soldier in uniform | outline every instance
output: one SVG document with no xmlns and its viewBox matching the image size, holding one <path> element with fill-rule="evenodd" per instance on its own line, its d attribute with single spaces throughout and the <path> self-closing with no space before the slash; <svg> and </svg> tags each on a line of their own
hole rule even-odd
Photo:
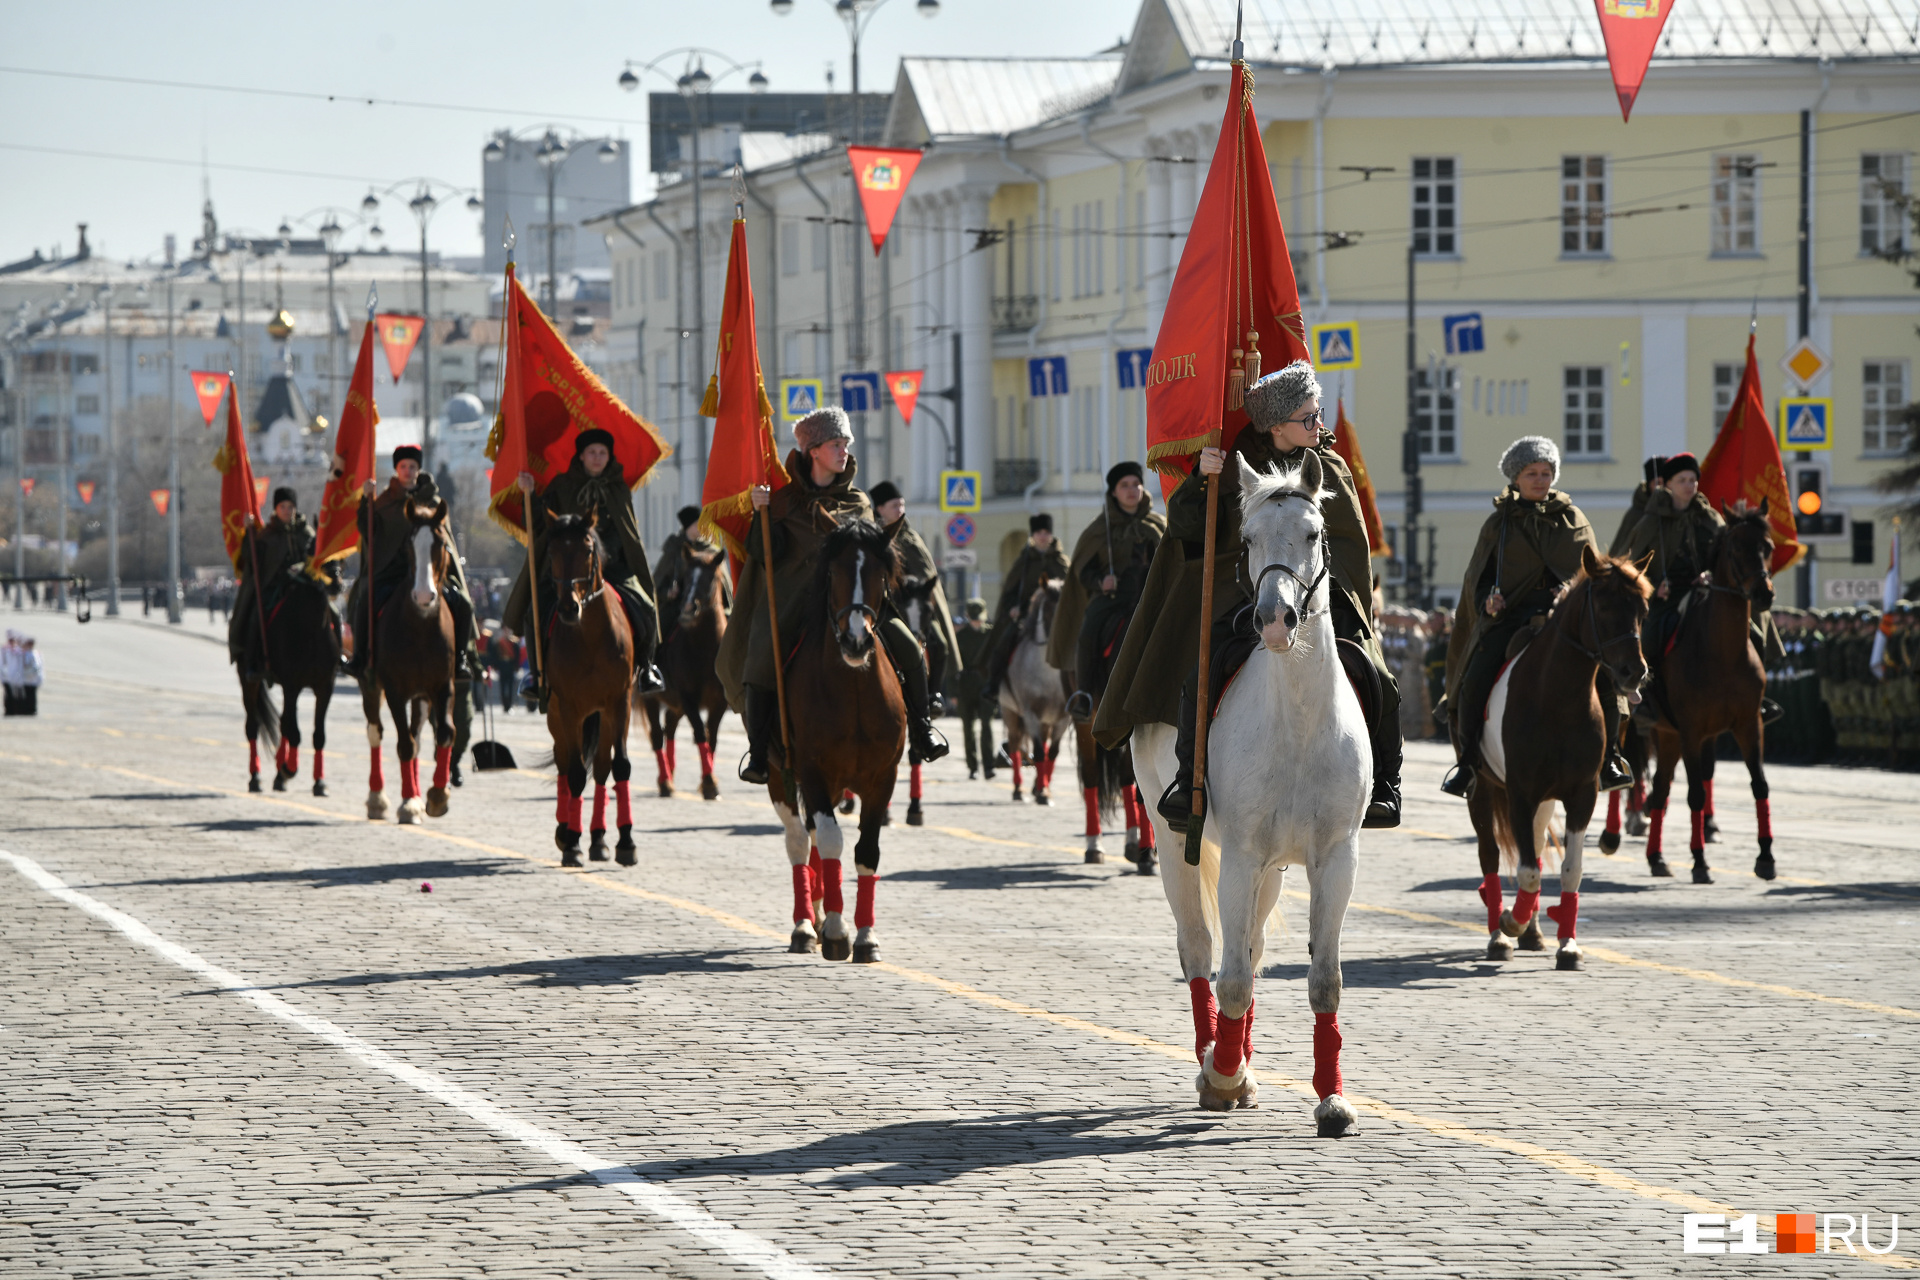
<svg viewBox="0 0 1920 1280">
<path fill-rule="evenodd" d="M 949 676 L 964 668 L 938 566 L 930 549 L 907 518 L 905 498 L 891 481 L 882 480 L 871 488 L 868 495 L 883 529 L 901 521 L 895 544 L 902 581 L 932 582 L 927 602 L 932 615 L 922 626 L 928 685 L 938 715 L 943 709 L 939 704 Z"/>
<path fill-rule="evenodd" d="M 1126 460 L 1109 469 L 1103 512 L 1085 528 L 1076 543 L 1048 642 L 1047 662 L 1074 677 L 1073 711 L 1077 719 L 1087 720 L 1106 687 L 1108 671 L 1139 601 L 1154 556 L 1165 533 L 1165 519 L 1153 511 L 1151 497 L 1143 486 L 1144 472 L 1140 463 Z"/>
<path fill-rule="evenodd" d="M 1432 721 L 1425 730 L 1429 734 L 1445 734 L 1444 706 L 1447 658 L 1451 632 L 1451 615 L 1445 607 L 1434 610 L 1431 619 L 1431 635 L 1424 653 L 1424 671 L 1429 697 L 1429 704 L 1433 710 Z"/>
<path fill-rule="evenodd" d="M 962 722 L 963 736 L 970 779 L 979 777 L 983 765 L 987 781 L 994 778 L 992 726 L 994 714 L 993 704 L 985 698 L 983 676 L 990 638 L 986 625 L 988 610 L 985 600 L 977 597 L 966 601 L 965 625 L 958 630 L 956 641 L 959 662 L 954 681 L 953 690 Z"/>
<path fill-rule="evenodd" d="M 769 780 L 768 747 L 779 731 L 775 662 L 765 584 L 759 575 L 771 573 L 780 610 L 779 629 L 784 644 L 796 642 L 826 530 L 849 518 L 873 518 L 868 496 L 855 486 L 857 463 L 849 451 L 853 433 L 845 412 L 832 405 L 801 418 L 794 426 L 796 446 L 784 463 L 792 481 L 776 492 L 763 485 L 750 491 L 755 513 L 746 540 L 748 564 L 716 665 L 731 705 L 741 714 L 749 736 L 749 751 L 738 772 L 742 781 L 761 786 Z M 923 762 L 941 759 L 949 749 L 931 725 L 927 670 L 920 644 L 902 620 L 888 608 L 875 630 L 903 681 L 911 749 Z M 773 562 L 765 564 L 761 522 L 770 522 Z"/>
<path fill-rule="evenodd" d="M 668 535 L 652 571 L 652 579 L 661 616 L 660 627 L 662 643 L 677 627 L 683 605 L 681 594 L 685 588 L 686 563 L 683 548 L 704 556 L 719 550 L 718 544 L 704 536 L 699 529 L 700 508 L 690 505 L 677 511 L 678 532 Z M 731 608 L 731 575 L 721 574 L 724 607 Z"/>
<path fill-rule="evenodd" d="M 377 491 L 373 481 L 368 481 L 363 491 L 359 519 L 363 548 L 370 547 L 371 570 L 356 580 L 349 597 L 349 613 L 353 620 L 355 644 L 348 671 L 357 678 L 364 674 L 370 631 L 369 588 L 374 608 L 382 608 L 395 591 L 406 587 L 407 545 L 411 530 L 406 514 L 409 502 L 433 506 L 441 497 L 432 475 L 422 469 L 422 450 L 416 445 L 401 445 L 391 452 L 394 473 L 384 491 Z M 455 628 L 456 676 L 469 681 L 479 676 L 473 608 L 460 555 L 450 556 L 450 568 L 444 587 Z"/>
<path fill-rule="evenodd" d="M 304 516 L 298 512 L 295 490 L 282 486 L 273 492 L 273 514 L 264 525 L 250 512 L 237 571 L 239 580 L 234 607 L 227 623 L 230 660 L 238 666 L 244 679 L 264 676 L 266 658 L 263 648 L 263 618 L 272 612 L 284 592 L 290 574 L 304 568 L 314 549 L 314 535 Z"/>
<path fill-rule="evenodd" d="M 1046 580 L 1066 580 L 1070 570 L 1070 561 L 1055 540 L 1051 513 L 1042 512 L 1029 517 L 1029 541 L 1006 574 L 996 608 L 990 643 L 985 698 L 995 700 L 1017 642 L 1018 624 L 1031 597 Z"/>
<path fill-rule="evenodd" d="M 1643 481 L 1634 489 L 1629 506 L 1608 549 L 1608 555 L 1615 557 L 1625 555 L 1635 529 L 1646 513 L 1647 506 L 1653 495 L 1663 490 L 1664 482 L 1660 472 L 1667 459 L 1656 455 L 1645 460 Z"/>
</svg>

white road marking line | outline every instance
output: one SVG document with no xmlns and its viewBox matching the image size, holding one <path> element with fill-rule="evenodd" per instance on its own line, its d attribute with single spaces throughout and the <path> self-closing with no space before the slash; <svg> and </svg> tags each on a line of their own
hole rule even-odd
<svg viewBox="0 0 1920 1280">
<path fill-rule="evenodd" d="M 249 1002 L 267 1014 L 301 1028 L 357 1060 L 462 1113 L 501 1136 L 517 1142 L 565 1166 L 576 1168 L 718 1251 L 774 1280 L 825 1280 L 829 1273 L 754 1235 L 710 1215 L 699 1206 L 556 1133 L 517 1118 L 479 1094 L 414 1065 L 351 1034 L 326 1019 L 307 1012 L 153 932 L 139 920 L 73 888 L 32 859 L 0 849 L 0 855 L 23 876 L 49 894 L 92 915 L 176 965 Z"/>
</svg>

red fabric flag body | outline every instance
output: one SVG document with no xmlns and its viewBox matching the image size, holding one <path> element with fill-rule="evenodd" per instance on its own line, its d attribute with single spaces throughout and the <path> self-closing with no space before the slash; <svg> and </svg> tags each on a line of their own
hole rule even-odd
<svg viewBox="0 0 1920 1280">
<path fill-rule="evenodd" d="M 231 374 L 209 371 L 191 371 L 189 376 L 201 408 L 205 425 L 211 427 L 231 381 Z"/>
<path fill-rule="evenodd" d="M 581 429 L 604 428 L 614 438 L 614 456 L 630 489 L 644 483 L 658 462 L 671 452 L 653 427 L 619 400 L 577 357 L 520 284 L 510 263 L 507 269 L 504 316 L 506 357 L 501 404 L 485 455 L 492 461 L 489 515 L 524 543 L 525 513 L 517 478 L 522 471 L 532 474 L 538 489 L 568 469 L 574 456 L 573 440 Z"/>
<path fill-rule="evenodd" d="M 859 194 L 875 256 L 881 252 L 910 180 L 923 156 L 918 149 L 891 149 L 849 146 L 848 155 Z"/>
<path fill-rule="evenodd" d="M 1609 68 L 1624 120 L 1628 120 L 1674 0 L 1594 0 L 1607 53 Z"/>
<path fill-rule="evenodd" d="M 1362 512 L 1371 556 L 1391 556 L 1391 551 L 1384 536 L 1384 526 L 1379 513 L 1377 499 L 1357 436 L 1357 431 L 1345 415 L 1343 398 L 1337 404 L 1333 449 L 1347 465 L 1354 481 Z"/>
<path fill-rule="evenodd" d="M 214 457 L 214 466 L 221 476 L 220 508 L 223 539 L 230 561 L 238 570 L 249 515 L 258 515 L 261 498 L 253 473 L 241 418 L 237 403 L 237 392 L 229 387 L 226 439 Z"/>
<path fill-rule="evenodd" d="M 393 382 L 397 385 L 403 376 L 412 352 L 422 333 L 423 321 L 418 316 L 387 313 L 383 313 L 374 317 Z"/>
<path fill-rule="evenodd" d="M 1310 360 L 1296 283 L 1252 101 L 1252 78 L 1245 66 L 1237 66 L 1221 131 L 1144 378 L 1147 418 L 1148 464 L 1160 473 L 1163 495 L 1175 488 L 1212 430 L 1221 428 L 1222 447 L 1231 448 L 1248 419 L 1242 409 L 1227 409 L 1225 401 L 1232 350 L 1250 348 L 1234 317 L 1258 333 L 1262 371 L 1273 372 L 1296 360 Z M 1237 226 L 1237 171 L 1246 174 L 1246 223 Z M 1251 264 L 1237 281 L 1231 265 L 1237 260 Z"/>
<path fill-rule="evenodd" d="M 744 566 L 745 540 L 752 521 L 751 488 L 762 483 L 780 489 L 790 480 L 777 455 L 773 432 L 772 407 L 766 394 L 757 349 L 757 331 L 744 219 L 734 220 L 723 297 L 716 373 L 703 411 L 716 419 L 702 495 L 701 528 L 717 535 L 727 550 L 736 587 Z"/>
<path fill-rule="evenodd" d="M 1700 492 L 1718 509 L 1743 500 L 1752 509 L 1766 501 L 1771 535 L 1774 544 L 1771 571 L 1776 574 L 1798 562 L 1807 550 L 1798 542 L 1795 518 L 1778 443 L 1762 395 L 1753 335 L 1749 335 L 1744 376 L 1727 415 L 1701 467 Z"/>
<path fill-rule="evenodd" d="M 925 370 L 891 371 L 883 376 L 904 421 L 910 425 L 914 414 L 924 377 Z"/>
<path fill-rule="evenodd" d="M 363 486 L 375 478 L 375 446 L 378 417 L 374 392 L 373 351 L 375 324 L 367 323 L 337 429 L 329 476 L 322 498 L 312 564 L 316 567 L 352 553 L 359 545 L 357 514 Z"/>
</svg>

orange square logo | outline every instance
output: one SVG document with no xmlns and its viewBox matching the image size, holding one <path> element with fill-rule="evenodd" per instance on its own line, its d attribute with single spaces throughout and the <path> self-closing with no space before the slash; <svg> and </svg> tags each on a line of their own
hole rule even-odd
<svg viewBox="0 0 1920 1280">
<path fill-rule="evenodd" d="M 1815 1215 L 1810 1213 L 1777 1214 L 1775 1230 L 1777 1241 L 1776 1252 L 1783 1254 L 1816 1252 L 1815 1237 Z"/>
</svg>

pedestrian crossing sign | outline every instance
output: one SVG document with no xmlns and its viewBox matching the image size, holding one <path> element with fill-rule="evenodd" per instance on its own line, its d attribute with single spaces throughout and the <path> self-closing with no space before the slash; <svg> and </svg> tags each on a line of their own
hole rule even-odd
<svg viewBox="0 0 1920 1280">
<path fill-rule="evenodd" d="M 1789 450 L 1832 450 L 1832 401 L 1828 398 L 1795 398 L 1783 397 L 1780 402 L 1780 447 Z"/>
<path fill-rule="evenodd" d="M 1360 345 L 1357 322 L 1342 322 L 1314 325 L 1311 331 L 1313 362 L 1318 372 L 1350 370 L 1361 367 Z"/>
<path fill-rule="evenodd" d="M 782 378 L 779 383 L 781 407 L 783 420 L 791 422 L 817 411 L 823 404 L 824 387 L 822 379 Z"/>
<path fill-rule="evenodd" d="M 941 474 L 941 510 L 949 512 L 978 512 L 982 505 L 980 491 L 981 473 L 976 471 L 945 470 Z"/>
</svg>

